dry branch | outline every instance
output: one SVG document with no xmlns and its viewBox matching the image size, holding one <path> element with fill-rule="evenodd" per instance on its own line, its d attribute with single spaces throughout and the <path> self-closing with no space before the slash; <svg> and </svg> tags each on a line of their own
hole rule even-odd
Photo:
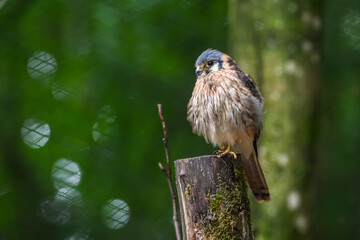
<svg viewBox="0 0 360 240">
<path fill-rule="evenodd" d="M 165 121 L 162 112 L 162 105 L 158 103 L 158 112 L 162 123 L 164 138 L 163 136 L 163 141 L 165 149 L 166 159 L 167 169 L 164 168 L 162 164 L 158 161 L 158 165 L 161 170 L 167 178 L 168 183 L 171 195 L 173 208 L 173 221 L 177 240 L 181 240 L 180 226 L 178 218 L 178 210 L 177 201 L 172 180 L 171 171 L 170 159 L 168 147 L 168 140 L 167 129 Z"/>
</svg>

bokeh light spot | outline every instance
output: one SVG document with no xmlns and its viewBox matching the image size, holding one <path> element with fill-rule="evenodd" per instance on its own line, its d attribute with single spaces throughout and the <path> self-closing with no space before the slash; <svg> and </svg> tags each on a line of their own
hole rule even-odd
<svg viewBox="0 0 360 240">
<path fill-rule="evenodd" d="M 99 113 L 98 115 L 98 119 L 95 123 L 94 122 L 92 135 L 95 142 L 103 142 L 109 139 L 115 135 L 116 135 L 116 126 L 115 128 L 116 118 L 115 111 L 108 105 L 106 105 L 101 108 Z"/>
<path fill-rule="evenodd" d="M 60 189 L 66 187 L 75 187 L 80 183 L 81 177 L 81 170 L 78 164 L 65 158 L 60 158 L 59 160 L 55 162 L 54 166 L 52 168 L 52 175 L 54 183 L 54 185 L 56 189 Z"/>
<path fill-rule="evenodd" d="M 52 87 L 52 94 L 54 98 L 54 99 L 59 100 L 64 100 L 68 99 L 73 96 L 73 92 L 68 87 L 58 84 L 54 84 Z"/>
<path fill-rule="evenodd" d="M 28 119 L 24 121 L 21 131 L 21 133 L 24 143 L 31 148 L 37 149 L 44 146 L 48 141 L 50 137 L 50 133 L 51 133 L 50 127 L 47 123 L 42 121 L 38 121 L 34 119 Z"/>
<path fill-rule="evenodd" d="M 284 167 L 287 166 L 288 162 L 289 164 L 289 156 L 285 153 L 279 153 L 277 156 L 276 160 L 278 161 L 279 165 Z"/>
<path fill-rule="evenodd" d="M 304 40 L 303 42 L 302 40 L 301 46 L 303 51 L 306 52 L 311 52 L 313 49 L 313 44 L 312 42 L 308 40 Z"/>
<path fill-rule="evenodd" d="M 82 205 L 82 196 L 80 192 L 73 188 L 67 187 L 66 187 L 58 190 L 57 194 L 55 196 L 55 200 L 63 202 L 66 206 L 70 207 L 72 206 L 76 206 L 78 207 Z"/>
<path fill-rule="evenodd" d="M 356 49 L 360 49 L 360 12 L 355 10 L 350 10 L 346 15 L 343 20 L 343 31 L 348 41 L 349 45 Z"/>
<path fill-rule="evenodd" d="M 70 208 L 66 207 L 66 205 L 60 201 L 52 200 L 47 200 L 41 203 L 41 209 L 40 211 L 42 216 L 48 221 L 57 224 L 61 225 L 65 224 L 70 220 L 71 214 Z"/>
<path fill-rule="evenodd" d="M 37 51 L 30 57 L 28 61 L 27 68 L 29 74 L 33 79 L 37 79 L 46 77 L 51 75 L 55 73 L 57 69 L 57 63 L 55 57 L 50 54 L 46 52 L 42 51 Z"/>
<path fill-rule="evenodd" d="M 118 199 L 112 199 L 114 200 L 109 200 L 104 207 L 103 206 L 102 213 L 104 218 L 104 222 L 107 227 L 111 229 L 119 229 L 123 227 L 129 222 L 130 214 L 130 209 L 126 202 L 122 200 Z"/>
<path fill-rule="evenodd" d="M 308 220 L 306 216 L 302 214 L 298 215 L 294 220 L 294 223 L 297 229 L 302 233 L 306 233 L 308 228 Z"/>
<path fill-rule="evenodd" d="M 65 238 L 65 240 L 86 240 L 91 239 L 88 233 L 78 232 L 79 233 L 75 233 Z"/>
<path fill-rule="evenodd" d="M 299 192 L 297 191 L 293 191 L 289 193 L 287 197 L 287 206 L 289 210 L 295 210 L 299 208 L 301 204 L 301 197 Z"/>
</svg>

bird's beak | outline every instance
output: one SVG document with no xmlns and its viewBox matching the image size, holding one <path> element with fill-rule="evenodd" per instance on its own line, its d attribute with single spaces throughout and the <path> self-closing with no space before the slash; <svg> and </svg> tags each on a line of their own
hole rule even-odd
<svg viewBox="0 0 360 240">
<path fill-rule="evenodd" d="M 199 66 L 197 67 L 195 72 L 198 77 L 203 71 L 204 70 L 202 66 Z"/>
</svg>

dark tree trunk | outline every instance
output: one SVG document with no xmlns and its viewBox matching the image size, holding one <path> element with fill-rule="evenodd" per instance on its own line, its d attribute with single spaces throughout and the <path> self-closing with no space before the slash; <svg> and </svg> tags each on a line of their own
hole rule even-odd
<svg viewBox="0 0 360 240">
<path fill-rule="evenodd" d="M 247 195 L 247 185 L 243 171 L 238 160 L 234 161 L 232 157 L 222 158 L 211 155 L 177 160 L 175 163 L 176 183 L 179 197 L 182 223 L 183 235 L 183 240 L 204 239 L 253 239 L 253 234 L 251 229 L 250 210 L 249 201 Z"/>
</svg>

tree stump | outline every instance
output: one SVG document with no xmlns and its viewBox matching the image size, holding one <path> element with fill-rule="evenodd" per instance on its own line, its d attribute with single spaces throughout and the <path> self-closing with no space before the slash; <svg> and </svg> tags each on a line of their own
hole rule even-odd
<svg viewBox="0 0 360 240">
<path fill-rule="evenodd" d="M 250 205 L 247 195 L 247 185 L 243 170 L 240 165 L 240 160 L 235 160 L 230 156 L 219 158 L 214 155 L 175 160 L 175 166 L 176 182 L 179 198 L 182 224 L 183 240 L 222 239 L 232 239 L 253 240 L 253 234 L 251 229 L 250 210 Z"/>
</svg>

